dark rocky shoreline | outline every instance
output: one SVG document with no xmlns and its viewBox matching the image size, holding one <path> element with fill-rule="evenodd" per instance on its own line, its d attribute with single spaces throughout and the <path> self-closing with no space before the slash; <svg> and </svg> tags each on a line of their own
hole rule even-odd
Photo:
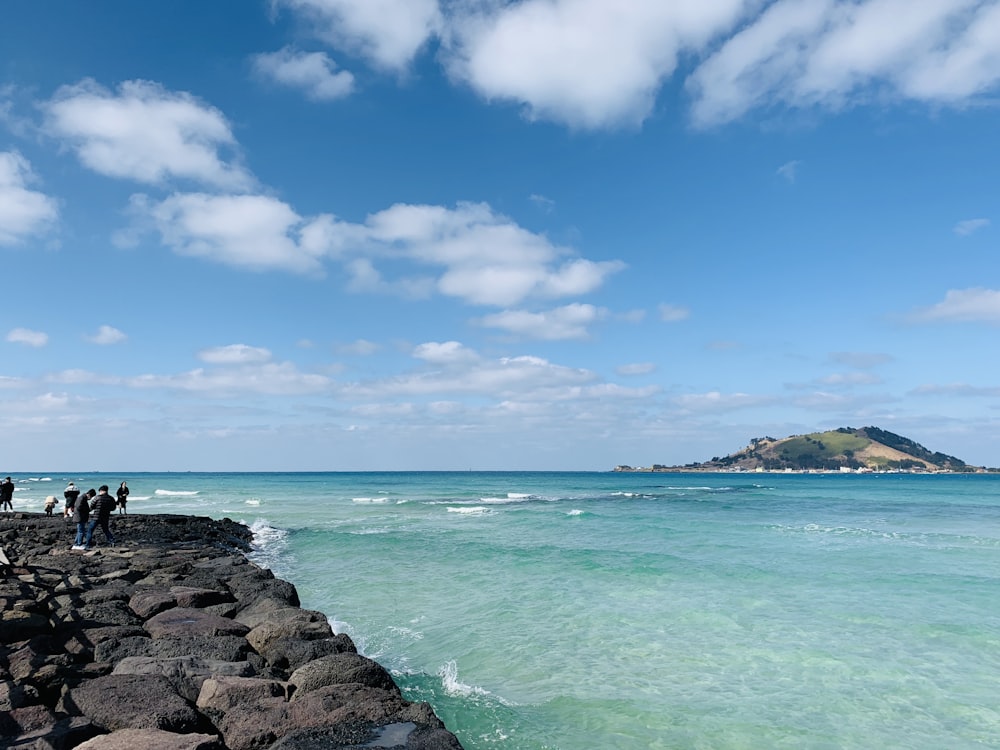
<svg viewBox="0 0 1000 750">
<path fill-rule="evenodd" d="M 235 521 L 176 515 L 118 515 L 111 520 L 118 545 L 85 552 L 70 550 L 75 526 L 61 517 L 19 512 L 0 516 L 0 546 L 9 560 L 0 577 L 0 747 L 36 750 L 359 750 L 366 747 L 399 750 L 462 750 L 428 704 L 405 701 L 389 673 L 377 663 L 358 654 L 349 636 L 333 634 L 325 614 L 301 608 L 296 588 L 246 560 L 253 534 Z"/>
</svg>

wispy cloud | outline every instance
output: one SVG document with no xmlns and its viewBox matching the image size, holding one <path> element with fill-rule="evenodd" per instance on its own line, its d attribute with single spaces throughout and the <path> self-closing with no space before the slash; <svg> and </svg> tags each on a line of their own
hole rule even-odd
<svg viewBox="0 0 1000 750">
<path fill-rule="evenodd" d="M 331 101 L 348 96 L 354 90 L 354 75 L 347 71 L 337 70 L 335 63 L 323 52 L 303 52 L 287 47 L 273 53 L 262 53 L 253 58 L 254 69 L 262 76 L 285 86 L 302 90 L 308 98 L 317 101 Z"/>
<path fill-rule="evenodd" d="M 665 322 L 678 322 L 686 319 L 690 317 L 690 310 L 686 307 L 664 303 L 659 306 L 659 311 L 660 319 Z"/>
<path fill-rule="evenodd" d="M 38 348 L 45 346 L 49 342 L 49 337 L 46 333 L 25 328 L 14 328 L 6 335 L 6 340 L 11 343 L 20 343 L 31 347 Z"/>
<path fill-rule="evenodd" d="M 782 177 L 790 183 L 794 183 L 796 180 L 799 168 L 802 163 L 798 160 L 793 160 L 781 165 L 776 171 L 777 174 Z"/>
<path fill-rule="evenodd" d="M 953 229 L 954 233 L 960 236 L 968 236 L 981 229 L 988 227 L 991 223 L 989 219 L 981 218 L 964 220 L 957 223 Z"/>
<path fill-rule="evenodd" d="M 971 288 L 962 290 L 949 290 L 942 301 L 930 306 L 918 309 L 909 315 L 909 321 L 914 322 L 977 322 L 995 324 L 1000 324 L 1000 291 L 983 288 Z"/>
</svg>

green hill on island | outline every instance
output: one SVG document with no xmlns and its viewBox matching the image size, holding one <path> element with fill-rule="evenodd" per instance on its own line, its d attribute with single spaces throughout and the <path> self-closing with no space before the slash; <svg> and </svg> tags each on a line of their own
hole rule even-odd
<svg viewBox="0 0 1000 750">
<path fill-rule="evenodd" d="M 753 438 L 745 449 L 723 457 L 714 457 L 708 461 L 680 466 L 668 466 L 656 464 L 649 468 L 635 468 L 624 465 L 617 466 L 615 471 L 894 471 L 921 472 L 984 472 L 982 467 L 971 466 L 953 456 L 931 451 L 912 440 L 876 427 L 869 426 L 856 429 L 848 427 L 827 431 L 776 439 L 772 437 Z"/>
</svg>

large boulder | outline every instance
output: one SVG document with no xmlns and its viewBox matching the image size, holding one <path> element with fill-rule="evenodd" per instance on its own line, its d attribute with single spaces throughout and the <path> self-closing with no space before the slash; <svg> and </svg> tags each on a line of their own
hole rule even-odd
<svg viewBox="0 0 1000 750">
<path fill-rule="evenodd" d="M 217 636 L 226 635 L 245 636 L 250 630 L 247 626 L 237 621 L 194 608 L 175 607 L 160 613 L 147 620 L 144 626 L 153 638 L 195 636 Z"/>
<path fill-rule="evenodd" d="M 83 682 L 76 687 L 67 690 L 62 697 L 57 708 L 67 714 L 82 714 L 95 724 L 110 731 L 127 728 L 150 728 L 182 733 L 199 731 L 203 725 L 203 719 L 187 701 L 181 697 L 165 677 L 158 675 L 113 674 Z"/>
<path fill-rule="evenodd" d="M 76 746 L 77 750 L 225 750 L 220 740 L 216 735 L 196 733 L 180 734 L 153 729 L 123 729 L 106 735 L 102 735 Z"/>
<path fill-rule="evenodd" d="M 329 655 L 307 663 L 295 670 L 289 678 L 288 682 L 294 689 L 291 695 L 292 700 L 300 700 L 305 694 L 330 685 L 356 683 L 392 692 L 398 693 L 399 689 L 386 669 L 374 661 L 356 653 L 342 653 Z"/>
</svg>

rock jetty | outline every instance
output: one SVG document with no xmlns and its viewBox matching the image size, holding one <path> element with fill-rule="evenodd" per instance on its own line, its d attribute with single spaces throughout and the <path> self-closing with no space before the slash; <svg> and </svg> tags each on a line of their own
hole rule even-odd
<svg viewBox="0 0 1000 750">
<path fill-rule="evenodd" d="M 383 666 L 359 654 L 348 635 L 333 633 L 325 614 L 301 608 L 296 587 L 248 561 L 252 533 L 236 521 L 176 515 L 127 515 L 112 518 L 117 547 L 102 546 L 88 552 L 70 550 L 75 525 L 58 516 L 14 512 L 0 518 L 0 747 L 37 750 L 355 750 L 374 748 L 401 750 L 461 750 L 461 745 L 426 703 L 408 702 Z"/>
</svg>

